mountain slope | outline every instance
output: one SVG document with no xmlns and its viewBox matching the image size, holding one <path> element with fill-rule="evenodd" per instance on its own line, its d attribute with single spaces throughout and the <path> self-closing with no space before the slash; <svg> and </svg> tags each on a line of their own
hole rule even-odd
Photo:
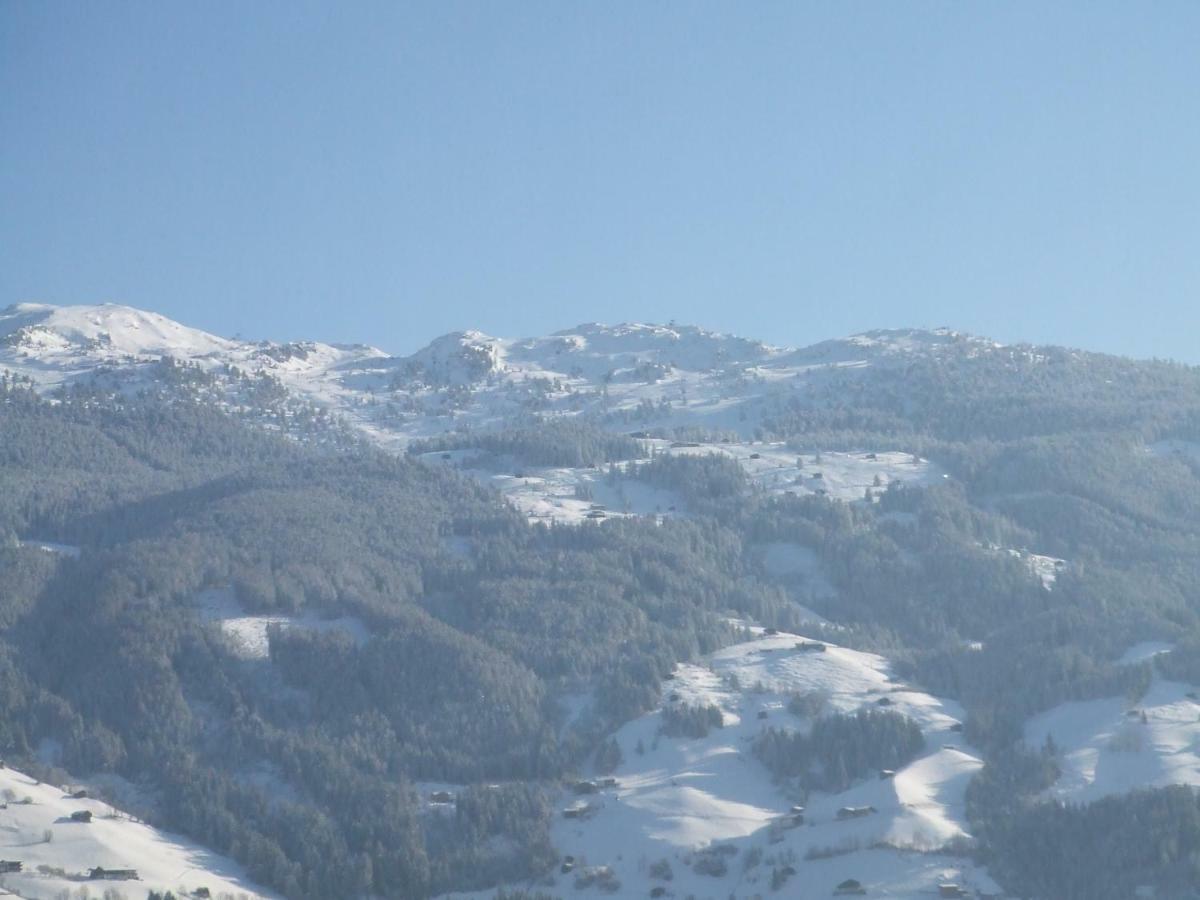
<svg viewBox="0 0 1200 900">
<path fill-rule="evenodd" d="M 34 900 L 52 900 L 87 885 L 93 889 L 112 888 L 131 898 L 144 896 L 146 891 L 173 892 L 182 897 L 197 896 L 195 890 L 206 887 L 213 898 L 273 898 L 277 896 L 250 883 L 238 865 L 176 835 L 164 833 L 132 819 L 110 805 L 94 799 L 71 797 L 78 788 L 63 789 L 34 779 L 12 768 L 0 769 L 0 791 L 8 799 L 0 813 L 0 858 L 22 862 L 22 872 L 0 875 L 0 885 L 13 895 Z M 111 882 L 88 877 L 95 868 L 115 870 L 133 869 L 138 877 Z M 72 814 L 91 812 L 91 821 L 83 823 L 71 821 Z"/>
<path fill-rule="evenodd" d="M 475 331 L 444 335 L 408 357 L 391 357 L 376 349 L 307 342 L 290 344 L 229 340 L 191 329 L 155 314 L 115 305 L 67 307 L 21 304 L 0 312 L 0 369 L 31 379 L 41 389 L 97 383 L 129 392 L 163 381 L 157 365 L 164 357 L 194 370 L 196 379 L 225 404 L 236 408 L 252 399 L 245 377 L 272 379 L 297 402 L 314 404 L 340 415 L 368 436 L 393 447 L 413 439 L 467 426 L 496 425 L 509 418 L 532 413 L 593 416 L 614 422 L 663 425 L 696 424 L 751 435 L 766 410 L 812 389 L 807 381 L 828 371 L 899 366 L 912 358 L 987 353 L 999 346 L 950 332 L 878 332 L 795 351 L 688 326 L 586 324 L 542 338 L 501 340 Z"/>
</svg>

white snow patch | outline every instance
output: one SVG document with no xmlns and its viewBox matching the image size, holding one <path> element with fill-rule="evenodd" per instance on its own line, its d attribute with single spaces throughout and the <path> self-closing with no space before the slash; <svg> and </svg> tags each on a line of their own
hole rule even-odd
<svg viewBox="0 0 1200 900">
<path fill-rule="evenodd" d="M 943 469 L 928 460 L 898 451 L 833 451 L 810 454 L 797 452 L 781 442 L 702 444 L 696 447 L 676 447 L 667 442 L 655 442 L 657 451 L 675 454 L 700 454 L 716 452 L 731 456 L 741 464 L 755 485 L 773 494 L 823 494 L 833 499 L 851 502 L 864 500 L 868 489 L 877 495 L 893 482 L 914 486 L 924 486 L 949 478 Z"/>
<path fill-rule="evenodd" d="M 300 615 L 249 615 L 244 612 L 229 588 L 203 590 L 194 600 L 203 619 L 217 623 L 225 636 L 232 652 L 240 658 L 250 660 L 266 659 L 269 654 L 269 628 L 275 625 L 285 628 L 297 628 L 319 631 L 342 631 L 349 634 L 360 645 L 369 640 L 370 634 L 365 625 L 355 617 L 345 616 L 333 618 L 323 618 L 313 613 L 304 613 Z"/>
<path fill-rule="evenodd" d="M 1066 703 L 1033 717 L 1025 727 L 1025 741 L 1030 747 L 1041 748 L 1051 736 L 1058 751 L 1062 774 L 1050 791 L 1054 796 L 1075 802 L 1087 802 L 1136 789 L 1181 784 L 1200 786 L 1200 703 L 1192 686 L 1156 678 L 1146 695 L 1136 704 L 1119 697 Z"/>
<path fill-rule="evenodd" d="M 1034 553 L 1024 548 L 1018 549 L 1008 548 L 993 544 L 983 544 L 978 544 L 991 554 L 1007 555 L 1022 562 L 1029 573 L 1040 581 L 1046 590 L 1052 590 L 1060 573 L 1066 569 L 1068 564 L 1065 560 L 1050 556 Z"/>
<path fill-rule="evenodd" d="M 39 540 L 28 539 L 18 541 L 19 546 L 38 549 L 47 552 L 67 556 L 73 558 L 79 558 L 82 549 L 78 546 Z"/>
<path fill-rule="evenodd" d="M 609 477 L 605 471 L 597 468 L 545 467 L 529 466 L 509 458 L 497 457 L 474 450 L 425 453 L 419 458 L 431 465 L 454 465 L 477 480 L 492 487 L 532 521 L 576 525 L 589 521 L 601 522 L 608 518 L 634 516 L 682 515 L 682 501 L 675 494 L 624 476 Z M 635 465 L 638 461 L 629 461 L 622 465 Z"/>
</svg>

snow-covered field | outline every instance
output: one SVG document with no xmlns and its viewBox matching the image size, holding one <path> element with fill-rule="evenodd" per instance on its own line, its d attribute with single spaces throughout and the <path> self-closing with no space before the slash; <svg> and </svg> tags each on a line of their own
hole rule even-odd
<svg viewBox="0 0 1200 900">
<path fill-rule="evenodd" d="M 668 515 L 683 514 L 683 503 L 675 494 L 624 476 L 609 478 L 604 470 L 592 468 L 548 467 L 529 466 L 507 457 L 497 457 L 469 449 L 423 454 L 420 458 L 430 465 L 452 465 L 461 467 L 463 472 L 494 488 L 532 521 L 578 524 L 588 520 L 590 512 L 596 520 L 610 517 Z"/>
<path fill-rule="evenodd" d="M 677 897 L 714 898 L 768 896 L 774 871 L 796 870 L 778 896 L 829 896 L 845 879 L 859 880 L 871 896 L 912 897 L 935 894 L 940 883 L 999 892 L 987 874 L 964 857 L 945 852 L 948 844 L 967 839 L 964 822 L 965 785 L 982 764 L 955 729 L 963 714 L 958 707 L 894 680 L 886 659 L 829 644 L 825 652 L 797 649 L 798 635 L 760 633 L 753 639 L 717 652 L 700 664 L 680 666 L 665 688 L 664 703 L 713 704 L 721 709 L 725 724 L 702 739 L 661 736 L 662 712 L 651 713 L 625 725 L 614 735 L 625 758 L 613 775 L 615 785 L 583 798 L 564 791 L 562 806 L 592 806 L 585 818 L 558 817 L 552 833 L 557 850 L 575 859 L 575 868 L 544 889 L 561 896 L 598 896 L 603 881 L 618 882 L 617 896 L 644 896 L 658 884 Z M 840 794 L 810 796 L 803 826 L 783 826 L 796 797 L 775 781 L 753 754 L 751 744 L 764 726 L 803 728 L 806 723 L 785 710 L 789 695 L 818 690 L 827 696 L 827 710 L 846 712 L 877 705 L 880 698 L 919 723 L 928 743 L 924 754 L 890 778 L 867 777 Z M 876 813 L 850 820 L 838 820 L 839 808 L 874 806 Z M 654 876 L 664 871 L 663 859 L 673 875 L 668 882 Z M 724 874 L 702 874 L 721 870 L 713 858 L 725 860 Z"/>
<path fill-rule="evenodd" d="M 925 486 L 949 477 L 940 468 L 928 460 L 898 451 L 825 452 L 817 454 L 800 454 L 780 442 L 703 444 L 699 447 L 672 447 L 666 442 L 656 442 L 658 451 L 675 454 L 722 453 L 738 461 L 756 486 L 771 493 L 821 493 L 833 499 L 850 502 L 864 499 L 868 490 L 879 492 L 893 481 L 912 486 Z"/>
<path fill-rule="evenodd" d="M 0 859 L 22 863 L 22 872 L 0 875 L 0 885 L 12 895 L 33 900 L 55 900 L 67 896 L 85 896 L 78 892 L 85 888 L 97 899 L 107 888 L 115 891 L 114 897 L 143 900 L 149 890 L 172 891 L 179 897 L 194 897 L 197 889 L 207 887 L 213 898 L 275 898 L 248 881 L 237 864 L 176 835 L 163 832 L 123 816 L 100 800 L 73 798 L 60 787 L 39 782 L 12 768 L 0 768 L 0 788 L 5 802 L 0 808 Z M 136 869 L 137 881 L 92 880 L 87 876 L 93 868 Z M 84 810 L 93 813 L 91 822 L 73 822 L 70 815 Z"/>
<path fill-rule="evenodd" d="M 610 476 L 605 468 L 540 467 L 468 448 L 445 452 L 428 452 L 419 458 L 431 465 L 455 465 L 476 479 L 497 489 L 503 497 L 534 521 L 574 524 L 616 516 L 663 516 L 686 515 L 686 504 L 674 492 L 656 487 L 632 477 L 633 469 L 646 460 L 624 460 L 616 463 L 617 476 Z M 844 502 L 864 501 L 868 491 L 879 492 L 893 481 L 912 486 L 930 485 L 948 476 L 932 462 L 899 452 L 827 452 L 819 454 L 799 454 L 782 443 L 700 443 L 682 447 L 665 440 L 646 440 L 645 445 L 657 454 L 682 455 L 720 454 L 738 461 L 757 488 L 773 494 L 819 494 Z"/>
<path fill-rule="evenodd" d="M 312 613 L 297 615 L 250 615 L 245 613 L 230 589 L 211 589 L 201 592 L 194 600 L 201 617 L 218 625 L 232 653 L 246 660 L 265 659 L 269 652 L 268 630 L 272 626 L 324 631 L 337 630 L 347 632 L 359 645 L 369 639 L 369 632 L 361 621 L 353 617 L 322 618 Z"/>
<path fill-rule="evenodd" d="M 1200 786 L 1200 698 L 1194 686 L 1156 678 L 1144 697 L 1136 702 L 1120 697 L 1066 703 L 1033 717 L 1025 727 L 1025 742 L 1038 749 L 1051 737 L 1063 773 L 1049 791 L 1054 796 L 1075 802 L 1087 802 L 1140 788 L 1183 784 Z M 1121 661 L 1138 663 L 1164 650 L 1164 646 L 1148 642 L 1133 648 Z"/>
</svg>

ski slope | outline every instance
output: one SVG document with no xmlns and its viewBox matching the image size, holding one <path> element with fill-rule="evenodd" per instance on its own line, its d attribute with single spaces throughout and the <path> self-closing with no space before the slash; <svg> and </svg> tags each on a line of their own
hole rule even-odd
<svg viewBox="0 0 1200 900">
<path fill-rule="evenodd" d="M 174 891 L 178 897 L 191 897 L 198 888 L 207 887 L 213 898 L 276 898 L 248 881 L 239 865 L 179 836 L 165 833 L 124 816 L 107 804 L 93 799 L 74 799 L 60 787 L 42 783 L 12 768 L 0 768 L 0 792 L 6 800 L 0 810 L 0 859 L 22 862 L 23 872 L 0 875 L 0 885 L 12 895 L 33 900 L 58 900 L 68 892 L 74 897 L 86 887 L 95 898 L 110 888 L 129 900 L 143 900 L 149 890 Z M 112 869 L 136 869 L 137 881 L 105 881 L 88 879 L 89 870 L 97 867 Z M 87 824 L 70 821 L 72 813 L 90 811 L 93 817 Z"/>
<path fill-rule="evenodd" d="M 950 883 L 1000 894 L 986 872 L 951 850 L 969 839 L 964 822 L 965 784 L 982 765 L 976 752 L 961 742 L 959 707 L 897 681 L 883 657 L 832 645 L 824 652 L 798 650 L 798 635 L 758 632 L 752 639 L 717 652 L 700 663 L 680 665 L 664 690 L 663 704 L 712 704 L 720 708 L 725 724 L 700 739 L 660 735 L 661 709 L 628 723 L 614 734 L 624 759 L 613 775 L 615 785 L 581 798 L 565 789 L 553 830 L 554 847 L 565 857 L 574 857 L 574 869 L 536 887 L 564 897 L 604 895 L 606 884 L 617 896 L 647 896 L 657 884 L 677 897 L 714 898 L 768 896 L 775 873 L 794 868 L 779 896 L 829 896 L 845 879 L 859 880 L 870 896 L 917 897 L 936 893 L 938 884 Z M 812 794 L 800 827 L 783 826 L 797 797 L 787 784 L 776 783 L 752 752 L 751 744 L 764 726 L 804 728 L 806 723 L 786 710 L 789 695 L 806 691 L 823 691 L 829 711 L 850 712 L 888 700 L 892 709 L 918 721 L 928 743 L 922 755 L 889 779 L 869 775 L 840 794 Z M 854 820 L 839 820 L 841 807 L 869 807 L 878 811 Z M 592 808 L 584 818 L 568 818 L 562 813 L 587 803 Z M 654 876 L 667 868 L 672 872 L 669 882 Z"/>
</svg>

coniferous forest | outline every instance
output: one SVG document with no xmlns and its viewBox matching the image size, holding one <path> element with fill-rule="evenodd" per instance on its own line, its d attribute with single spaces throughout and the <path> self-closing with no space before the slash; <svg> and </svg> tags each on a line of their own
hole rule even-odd
<svg viewBox="0 0 1200 900">
<path fill-rule="evenodd" d="M 596 758 L 620 759 L 607 740 L 613 728 L 656 706 L 673 667 L 739 639 L 733 618 L 779 629 L 798 627 L 803 603 L 838 625 L 826 638 L 886 655 L 906 679 L 965 708 L 965 737 L 986 759 L 967 794 L 974 853 L 1015 896 L 1117 898 L 1146 883 L 1179 897 L 1200 878 L 1200 802 L 1191 787 L 1151 789 L 1080 805 L 1046 799 L 1060 767 L 1054 747 L 1028 748 L 1020 739 L 1027 719 L 1064 701 L 1143 694 L 1155 676 L 1200 681 L 1200 460 L 1181 453 L 1146 462 L 1150 443 L 1200 440 L 1200 372 L 1168 363 L 1141 363 L 1050 349 L 1042 356 L 913 361 L 901 379 L 830 378 L 821 403 L 765 409 L 759 436 L 810 454 L 880 446 L 936 460 L 951 477 L 925 488 L 880 484 L 874 504 L 760 492 L 728 458 L 699 454 L 647 459 L 635 477 L 681 495 L 693 514 L 659 520 L 631 517 L 573 526 L 535 524 L 454 466 L 430 465 L 419 455 L 466 447 L 542 465 L 598 466 L 645 455 L 639 443 L 596 420 L 542 422 L 429 440 L 406 455 L 384 453 L 318 416 L 293 433 L 274 431 L 177 394 L 132 395 L 81 389 L 46 397 L 7 377 L 0 394 L 0 752 L 48 778 L 106 772 L 151 788 L 157 801 L 145 815 L 242 862 L 252 878 L 292 898 L 417 897 L 529 880 L 558 862 L 548 834 L 558 788 Z M 811 732 L 765 727 L 754 751 L 763 766 L 812 790 L 840 790 L 875 770 L 900 767 L 922 750 L 920 731 L 894 712 L 817 715 Z M 215 591 L 234 597 L 246 613 L 357 622 L 362 630 L 271 628 L 267 657 L 250 661 L 233 653 L 196 598 Z M 834 590 L 821 595 L 766 570 L 753 548 L 774 540 L 812 547 Z M 1016 557 L 991 548 L 1028 546 L 1068 561 L 1049 592 Z M 461 784 L 452 816 L 424 816 L 416 783 Z M 720 716 L 700 708 L 673 712 L 667 726 L 685 736 L 720 728 Z M 566 728 L 565 695 L 592 690 L 598 716 Z M 1131 643 L 1167 641 L 1174 650 L 1133 666 L 1115 662 Z M 25 545 L 32 538 L 81 548 L 77 558 Z"/>
</svg>

